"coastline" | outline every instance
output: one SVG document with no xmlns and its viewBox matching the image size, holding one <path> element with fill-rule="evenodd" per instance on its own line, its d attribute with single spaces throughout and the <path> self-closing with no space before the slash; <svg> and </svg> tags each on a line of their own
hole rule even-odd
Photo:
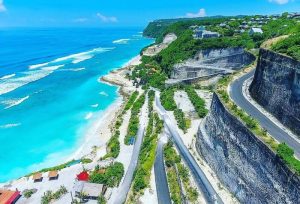
<svg viewBox="0 0 300 204">
<path fill-rule="evenodd" d="M 76 150 L 68 153 L 69 154 L 62 157 L 64 157 L 60 163 L 68 162 L 73 159 L 89 158 L 93 160 L 92 164 L 93 163 L 97 162 L 97 158 L 98 159 L 106 154 L 106 146 L 108 142 L 112 135 L 111 131 L 111 127 L 114 123 L 119 112 L 122 108 L 126 99 L 125 99 L 135 88 L 125 76 L 127 76 L 123 74 L 132 67 L 140 63 L 140 54 L 131 59 L 120 68 L 115 69 L 111 71 L 106 75 L 98 79 L 102 83 L 106 83 L 118 87 L 118 96 L 113 103 L 109 105 L 106 109 L 95 114 L 95 117 L 91 123 L 84 132 L 82 136 L 79 137 L 77 143 L 82 144 L 76 148 L 75 146 Z M 23 190 L 31 187 L 25 184 L 32 180 L 25 175 L 17 179 L 13 179 L 5 182 L 0 182 L 0 187 L 8 187 L 12 189 L 16 189 Z M 72 170 L 73 176 L 75 178 L 75 173 L 79 173 L 82 169 L 83 165 L 79 164 L 67 168 L 60 171 L 61 173 L 66 172 Z M 42 169 L 37 169 L 38 172 Z M 48 163 L 46 161 L 41 163 Z M 36 164 L 37 166 L 40 164 Z"/>
</svg>

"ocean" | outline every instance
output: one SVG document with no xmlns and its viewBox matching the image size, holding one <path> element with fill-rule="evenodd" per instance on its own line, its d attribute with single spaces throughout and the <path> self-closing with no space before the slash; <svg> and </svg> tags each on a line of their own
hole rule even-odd
<svg viewBox="0 0 300 204">
<path fill-rule="evenodd" d="M 58 164 L 63 155 L 68 156 L 80 146 L 80 141 L 89 125 L 93 120 L 93 116 L 100 114 L 118 98 L 117 87 L 102 83 L 99 78 L 114 69 L 121 67 L 140 52 L 142 48 L 152 43 L 153 39 L 142 38 L 142 28 L 59 28 L 55 29 L 19 28 L 1 28 L 0 33 L 0 144 L 0 182 L 18 178 L 36 170 Z"/>
</svg>

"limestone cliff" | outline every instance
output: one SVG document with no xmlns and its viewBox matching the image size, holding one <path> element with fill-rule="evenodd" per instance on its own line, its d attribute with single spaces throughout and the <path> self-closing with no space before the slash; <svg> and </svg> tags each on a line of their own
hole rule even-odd
<svg viewBox="0 0 300 204">
<path fill-rule="evenodd" d="M 196 148 L 199 153 L 216 173 L 220 180 L 236 197 L 242 203 L 300 203 L 300 177 L 294 174 L 283 162 L 279 157 L 251 132 L 247 129 L 245 125 L 232 115 L 228 111 L 221 102 L 216 94 L 214 94 L 210 112 L 200 127 L 197 135 Z"/>
<path fill-rule="evenodd" d="M 289 57 L 278 54 L 268 50 L 261 49 L 255 75 L 252 83 L 250 86 L 250 94 L 255 100 L 267 110 L 273 114 L 276 118 L 293 131 L 300 137 L 300 62 L 297 61 Z"/>
<path fill-rule="evenodd" d="M 186 79 L 191 78 L 204 77 L 208 75 L 232 73 L 234 71 L 242 68 L 246 65 L 250 64 L 256 59 L 253 55 L 247 52 L 246 53 L 243 48 L 235 48 L 213 49 L 199 51 L 194 57 L 182 63 L 175 65 L 173 70 L 171 74 L 171 79 Z"/>
</svg>

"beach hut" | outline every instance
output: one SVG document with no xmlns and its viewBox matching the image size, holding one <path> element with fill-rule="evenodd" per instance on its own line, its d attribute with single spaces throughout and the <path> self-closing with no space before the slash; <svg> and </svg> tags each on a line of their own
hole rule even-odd
<svg viewBox="0 0 300 204">
<path fill-rule="evenodd" d="M 82 172 L 81 173 L 77 175 L 77 180 L 80 181 L 88 181 L 89 180 L 89 176 L 88 172 L 84 171 Z"/>
<path fill-rule="evenodd" d="M 36 182 L 40 182 L 44 179 L 43 178 L 41 173 L 37 173 L 33 175 L 33 181 Z"/>
<path fill-rule="evenodd" d="M 20 192 L 16 190 L 16 191 L 7 190 L 3 189 L 0 189 L 0 204 L 15 204 L 20 197 L 21 197 Z"/>
<path fill-rule="evenodd" d="M 50 171 L 48 175 L 49 180 L 57 180 L 59 175 L 58 172 L 59 171 Z"/>
</svg>

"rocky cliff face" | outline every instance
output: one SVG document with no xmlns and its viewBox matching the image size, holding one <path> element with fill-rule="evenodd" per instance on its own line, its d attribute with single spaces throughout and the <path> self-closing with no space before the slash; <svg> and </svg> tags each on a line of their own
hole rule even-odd
<svg viewBox="0 0 300 204">
<path fill-rule="evenodd" d="M 215 172 L 222 183 L 226 185 L 231 192 L 243 203 L 300 203 L 300 177 L 293 174 L 276 154 L 254 135 L 237 119 L 229 113 L 220 101 L 216 94 L 214 94 L 210 112 L 203 123 L 200 127 L 197 136 L 196 147 L 198 152 L 202 156 Z"/>
<path fill-rule="evenodd" d="M 300 137 L 300 62 L 288 57 L 267 50 L 261 49 L 257 66 L 256 72 L 252 83 L 250 87 L 250 93 L 253 98 L 261 105 L 270 112 L 276 117 L 285 125 L 295 132 Z"/>
<path fill-rule="evenodd" d="M 186 61 L 180 64 L 175 65 L 173 70 L 171 74 L 171 79 L 183 79 L 200 77 L 204 77 L 208 75 L 218 74 L 231 73 L 235 70 L 240 69 L 247 65 L 252 63 L 256 59 L 253 55 L 247 52 L 245 52 L 243 48 L 226 48 L 222 49 L 214 49 L 204 50 L 197 53 L 193 58 Z"/>
</svg>

